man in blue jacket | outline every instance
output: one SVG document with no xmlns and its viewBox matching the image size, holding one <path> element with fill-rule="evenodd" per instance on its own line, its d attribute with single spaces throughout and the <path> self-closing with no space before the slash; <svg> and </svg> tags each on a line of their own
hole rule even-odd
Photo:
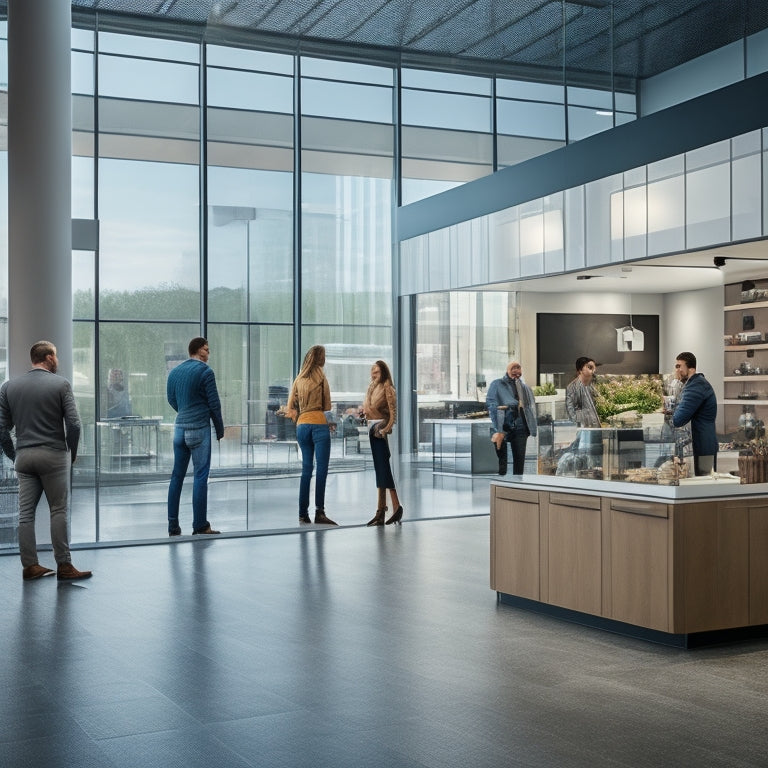
<svg viewBox="0 0 768 768">
<path fill-rule="evenodd" d="M 194 469 L 193 494 L 193 534 L 219 534 L 211 526 L 207 519 L 207 486 L 211 457 L 211 420 L 215 428 L 217 440 L 221 440 L 224 434 L 221 406 L 213 371 L 208 365 L 210 349 L 207 340 L 196 336 L 188 345 L 189 359 L 172 369 L 167 379 L 167 400 L 177 414 L 173 439 L 174 463 L 168 494 L 168 536 L 180 536 L 179 513 L 180 498 L 185 475 L 191 458 Z"/>
<path fill-rule="evenodd" d="M 486 398 L 486 402 L 491 420 L 491 439 L 495 446 L 499 462 L 499 475 L 506 475 L 508 466 L 507 441 L 512 448 L 513 464 L 513 474 L 522 475 L 524 471 L 526 448 L 528 436 L 535 436 L 537 432 L 537 422 L 532 391 L 522 380 L 521 363 L 512 360 L 508 365 L 506 374 L 490 384 Z"/>
<path fill-rule="evenodd" d="M 716 397 L 712 387 L 701 374 L 696 371 L 696 358 L 691 352 L 682 352 L 676 357 L 675 368 L 676 377 L 684 384 L 680 396 L 672 415 L 672 423 L 677 429 L 690 422 L 691 428 L 695 475 L 707 475 L 716 469 L 716 459 L 718 448 L 715 426 L 717 411 Z"/>
</svg>

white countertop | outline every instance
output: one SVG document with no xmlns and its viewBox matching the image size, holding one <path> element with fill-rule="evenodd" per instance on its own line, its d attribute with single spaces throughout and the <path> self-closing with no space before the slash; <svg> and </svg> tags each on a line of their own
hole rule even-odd
<svg viewBox="0 0 768 768">
<path fill-rule="evenodd" d="M 700 484 L 692 484 L 680 486 L 672 486 L 586 479 L 545 475 L 525 475 L 515 478 L 493 481 L 492 485 L 515 487 L 528 490 L 545 490 L 578 492 L 587 495 L 603 496 L 608 495 L 624 498 L 653 499 L 664 502 L 717 499 L 726 497 L 737 498 L 768 496 L 768 483 L 756 484 L 739 484 L 730 482 L 712 481 Z"/>
</svg>

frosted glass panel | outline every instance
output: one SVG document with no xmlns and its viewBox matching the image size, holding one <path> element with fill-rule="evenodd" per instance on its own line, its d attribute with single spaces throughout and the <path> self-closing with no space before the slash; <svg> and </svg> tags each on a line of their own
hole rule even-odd
<svg viewBox="0 0 768 768">
<path fill-rule="evenodd" d="M 760 155 L 756 154 L 734 160 L 732 166 L 732 240 L 739 240 L 759 237 L 761 233 L 761 166 L 759 162 Z"/>
<path fill-rule="evenodd" d="M 565 249 L 565 270 L 572 270 L 585 266 L 585 240 L 584 186 L 568 189 L 565 193 L 565 234 L 566 238 Z"/>
<path fill-rule="evenodd" d="M 683 176 L 678 176 L 648 185 L 648 255 L 666 253 L 685 249 L 685 230 L 684 226 L 685 204 L 685 186 Z"/>
<path fill-rule="evenodd" d="M 730 239 L 730 164 L 722 164 L 687 174 L 686 194 L 687 246 L 692 248 L 726 242 Z"/>
<path fill-rule="evenodd" d="M 730 158 L 731 146 L 730 140 L 726 140 L 721 142 L 688 152 L 685 157 L 686 170 L 690 171 L 720 163 L 728 162 Z"/>
<path fill-rule="evenodd" d="M 611 216 L 611 195 L 622 188 L 622 175 L 615 175 L 590 183 L 586 185 L 586 244 L 587 266 L 606 264 L 612 261 L 610 248 Z"/>
<path fill-rule="evenodd" d="M 626 260 L 646 257 L 647 243 L 646 237 L 647 229 L 647 187 L 644 185 L 626 190 L 624 194 L 624 208 L 623 212 L 624 232 L 624 251 L 623 258 Z"/>
</svg>

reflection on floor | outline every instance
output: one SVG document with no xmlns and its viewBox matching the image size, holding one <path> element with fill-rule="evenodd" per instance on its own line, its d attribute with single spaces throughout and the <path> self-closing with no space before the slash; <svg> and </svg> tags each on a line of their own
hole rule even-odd
<svg viewBox="0 0 768 768">
<path fill-rule="evenodd" d="M 167 536 L 167 481 L 106 487 L 99 490 L 99 515 L 97 540 L 94 494 L 91 489 L 76 487 L 73 493 L 72 542 L 108 542 L 153 539 Z M 213 478 L 209 485 L 209 519 L 215 528 L 226 532 L 295 529 L 298 525 L 298 475 L 254 480 Z M 409 462 L 398 463 L 396 482 L 407 519 L 417 519 L 472 514 L 487 514 L 490 476 L 472 478 L 468 477 L 434 476 L 430 470 Z M 326 493 L 326 514 L 341 525 L 361 525 L 372 518 L 376 508 L 375 476 L 372 468 L 361 471 L 330 473 Z M 180 520 L 184 534 L 191 534 L 191 507 L 192 477 L 188 476 L 183 490 Z M 41 541 L 50 541 L 44 526 L 39 531 Z M 312 483 L 310 512 L 314 512 L 314 482 Z"/>
<path fill-rule="evenodd" d="M 693 651 L 659 647 L 498 605 L 488 585 L 488 517 L 423 520 L 436 511 L 458 514 L 479 506 L 486 489 L 435 487 L 429 474 L 421 492 L 407 485 L 407 516 L 402 526 L 296 530 L 287 534 L 213 539 L 188 538 L 162 544 L 75 551 L 75 565 L 95 570 L 91 581 L 67 584 L 48 579 L 23 583 L 17 556 L 0 557 L 3 622 L 0 643 L 0 765 L 9 768 L 154 768 L 167 765 L 182 768 L 447 768 L 699 766 L 765 766 L 766 756 L 765 712 L 768 708 L 768 647 L 765 642 Z M 371 484 L 345 486 L 338 478 L 334 510 L 344 522 L 363 522 L 370 512 Z M 288 516 L 292 488 L 273 504 Z"/>
</svg>

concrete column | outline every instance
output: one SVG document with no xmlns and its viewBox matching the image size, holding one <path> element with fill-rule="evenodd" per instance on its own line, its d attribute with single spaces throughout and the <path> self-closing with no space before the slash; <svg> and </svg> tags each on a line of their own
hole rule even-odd
<svg viewBox="0 0 768 768">
<path fill-rule="evenodd" d="M 69 0 L 10 0 L 8 4 L 8 71 L 9 301 L 9 376 L 18 376 L 30 368 L 29 349 L 36 340 L 47 339 L 57 346 L 60 358 L 60 373 L 71 380 L 72 373 L 71 202 L 71 6 Z"/>
</svg>

